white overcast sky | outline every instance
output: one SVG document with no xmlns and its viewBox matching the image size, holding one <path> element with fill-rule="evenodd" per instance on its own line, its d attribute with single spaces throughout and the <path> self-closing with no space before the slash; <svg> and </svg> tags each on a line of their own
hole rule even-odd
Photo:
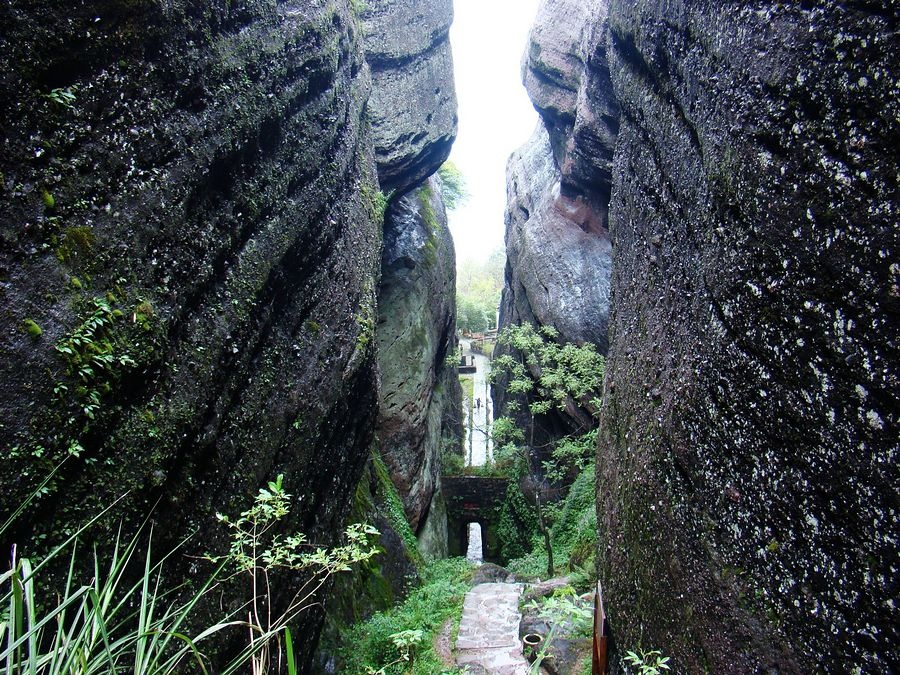
<svg viewBox="0 0 900 675">
<path fill-rule="evenodd" d="M 508 156 L 530 137 L 538 118 L 521 82 L 520 66 L 529 31 L 537 11 L 538 0 L 454 0 L 455 17 L 450 36 L 453 54 L 459 119 L 458 135 L 450 157 L 463 174 L 471 195 L 466 205 L 450 213 L 449 224 L 455 241 L 458 263 L 472 259 L 486 259 L 491 252 L 503 245 L 506 194 L 505 169 Z"/>
</svg>

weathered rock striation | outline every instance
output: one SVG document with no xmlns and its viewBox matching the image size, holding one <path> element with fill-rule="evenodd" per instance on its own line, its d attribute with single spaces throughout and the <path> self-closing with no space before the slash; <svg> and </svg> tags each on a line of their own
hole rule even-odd
<svg viewBox="0 0 900 675">
<path fill-rule="evenodd" d="M 368 110 L 374 134 L 379 178 L 383 189 L 393 195 L 386 213 L 384 227 L 383 275 L 379 289 L 377 335 L 382 386 L 378 430 L 381 454 L 404 501 L 404 508 L 424 553 L 438 557 L 447 555 L 446 516 L 439 485 L 442 446 L 458 442 L 461 435 L 461 392 L 454 368 L 444 366 L 455 345 L 455 255 L 437 179 L 428 179 L 446 159 L 456 134 L 456 102 L 448 33 L 453 14 L 451 0 L 383 0 L 369 4 L 363 15 L 366 34 L 366 57 L 373 74 L 373 91 Z"/>
<path fill-rule="evenodd" d="M 432 178 L 415 191 L 393 202 L 386 215 L 382 282 L 378 299 L 379 315 L 376 332 L 382 383 L 378 432 L 382 455 L 401 494 L 410 524 L 419 537 L 424 553 L 437 557 L 447 556 L 446 514 L 440 489 L 441 452 L 446 444 L 459 443 L 462 432 L 460 401 L 462 396 L 453 358 L 456 340 L 455 315 L 455 256 L 437 178 Z"/>
<path fill-rule="evenodd" d="M 889 672 L 897 670 L 896 580 L 897 576 L 897 372 L 897 204 L 896 149 L 898 145 L 894 9 L 877 3 L 816 4 L 680 2 L 660 3 L 611 1 L 609 61 L 622 121 L 615 157 L 610 219 L 614 250 L 610 347 L 598 462 L 601 571 L 613 630 L 622 649 L 639 644 L 664 649 L 678 672 Z"/>
<path fill-rule="evenodd" d="M 612 173 L 612 161 L 618 127 L 619 111 L 613 94 L 606 53 L 608 2 L 587 2 L 583 0 L 544 0 L 539 9 L 523 62 L 523 82 L 549 133 L 554 157 L 560 173 L 560 191 L 564 198 L 574 200 L 580 208 L 571 219 L 585 230 L 605 234 Z"/>
<path fill-rule="evenodd" d="M 590 4 L 576 0 L 546 0 L 540 8 L 523 63 L 523 79 L 543 123 L 528 143 L 511 157 L 508 167 L 507 250 L 507 283 L 501 308 L 501 324 L 531 321 L 556 327 L 565 341 L 592 342 L 605 352 L 611 251 L 606 228 L 612 156 L 619 115 L 613 98 L 607 95 L 611 87 L 605 56 L 605 3 Z"/>
<path fill-rule="evenodd" d="M 398 62 L 389 43 L 368 51 L 379 85 L 373 102 L 361 23 L 348 3 L 231 2 L 120 2 L 112 0 L 65 8 L 13 1 L 0 9 L 3 144 L 0 148 L 0 447 L 1 512 L 8 514 L 39 486 L 61 460 L 65 461 L 24 519 L 5 534 L 3 545 L 17 541 L 21 554 L 37 553 L 119 498 L 103 525 L 138 522 L 149 513 L 166 525 L 155 534 L 158 549 L 198 530 L 195 553 L 223 545 L 214 512 L 240 512 L 261 483 L 281 472 L 294 499 L 290 523 L 317 541 L 331 542 L 344 523 L 373 441 L 378 399 L 375 327 L 382 233 L 380 196 L 367 105 L 380 149 L 401 147 L 402 154 L 383 163 L 390 187 L 413 186 L 443 161 L 455 128 L 449 62 L 439 39 L 446 26 Z M 393 138 L 378 117 L 405 119 L 407 139 Z M 310 614 L 302 633 L 310 644 L 317 638 L 319 617 Z M 435 94 L 432 83 L 450 76 L 449 88 Z M 419 117 L 427 97 L 434 112 Z M 410 33 L 400 24 L 378 30 Z"/>
<path fill-rule="evenodd" d="M 446 160 L 456 135 L 457 121 L 451 50 L 448 37 L 453 14 L 450 0 L 380 0 L 368 3 L 363 12 L 366 52 L 373 79 L 373 92 L 367 106 L 375 140 L 380 182 L 384 191 L 402 194 L 418 186 Z"/>
<path fill-rule="evenodd" d="M 556 328 L 562 341 L 595 344 L 601 352 L 606 353 L 612 253 L 607 229 L 612 159 L 618 120 L 605 53 L 606 4 L 571 0 L 546 0 L 540 6 L 523 62 L 523 80 L 542 122 L 527 144 L 511 156 L 507 168 L 506 240 L 507 258 L 506 282 L 500 308 L 500 326 L 528 323 Z M 539 419 L 537 433 L 545 440 L 591 424 L 583 411 L 572 405 L 564 415 L 550 414 Z M 494 403 L 503 411 L 506 398 L 501 387 L 494 387 Z"/>
<path fill-rule="evenodd" d="M 539 125 L 528 144 L 512 155 L 508 164 L 508 204 L 506 237 L 508 274 L 501 307 L 501 324 L 533 323 L 555 327 L 565 340 L 580 343 L 591 342 L 606 350 L 606 321 L 609 293 L 608 279 L 611 268 L 611 245 L 606 234 L 583 230 L 576 219 L 581 211 L 560 194 L 560 175 L 554 162 L 547 130 Z"/>
</svg>

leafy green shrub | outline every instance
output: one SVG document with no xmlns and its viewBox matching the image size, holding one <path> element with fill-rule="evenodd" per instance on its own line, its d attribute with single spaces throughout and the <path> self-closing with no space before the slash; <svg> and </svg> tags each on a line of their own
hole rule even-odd
<svg viewBox="0 0 900 675">
<path fill-rule="evenodd" d="M 532 551 L 534 544 L 532 537 L 538 528 L 537 519 L 534 508 L 527 501 L 524 495 L 515 481 L 510 481 L 507 487 L 507 491 L 501 507 L 496 530 L 500 548 L 501 559 L 510 561 L 523 556 Z"/>
<path fill-rule="evenodd" d="M 557 481 L 587 464 L 593 445 L 590 435 L 596 425 L 593 418 L 600 409 L 599 395 L 605 368 L 605 359 L 590 343 L 579 346 L 569 343 L 558 344 L 559 334 L 551 325 L 538 328 L 528 324 L 506 326 L 498 335 L 497 344 L 506 348 L 505 352 L 493 360 L 490 378 L 493 383 L 502 385 L 510 399 L 503 404 L 507 413 L 525 412 L 527 420 L 521 429 L 511 417 L 496 418 L 493 431 L 496 455 L 500 461 L 508 461 L 515 476 L 527 476 L 534 487 L 529 496 L 543 540 L 548 578 L 554 575 L 557 556 L 549 527 L 554 508 L 545 504 L 541 486 L 547 478 Z M 544 464 L 545 476 L 536 468 L 534 436 L 536 418 L 553 410 L 563 411 L 570 405 L 577 405 L 592 413 L 582 425 L 577 434 L 565 439 L 554 448 L 551 462 Z"/>
<path fill-rule="evenodd" d="M 268 672 L 269 654 L 274 646 L 285 656 L 289 674 L 297 673 L 288 622 L 317 602 L 316 591 L 333 575 L 377 553 L 368 540 L 373 528 L 357 525 L 347 529 L 348 544 L 331 549 L 307 549 L 302 535 L 276 535 L 277 523 L 289 513 L 290 495 L 283 490 L 280 477 L 258 493 L 253 506 L 234 520 L 219 516 L 232 535 L 230 552 L 213 560 L 217 565 L 206 581 L 186 598 L 179 597 L 180 588 L 163 590 L 163 567 L 178 550 L 160 556 L 140 532 L 128 541 L 119 536 L 109 560 L 102 560 L 95 549 L 88 581 L 79 581 L 82 555 L 77 539 L 107 512 L 102 512 L 35 565 L 28 558 L 18 558 L 13 546 L 11 569 L 0 576 L 0 606 L 8 608 L 0 619 L 0 660 L 7 675 L 49 675 L 125 673 L 164 675 L 186 672 L 209 672 L 209 660 L 201 650 L 209 639 L 225 630 L 251 636 L 249 643 L 220 673 L 235 673 L 250 664 L 254 673 Z M 188 634 L 196 608 L 224 579 L 227 569 L 250 578 L 248 602 L 231 614 L 224 614 L 219 621 Z M 306 578 L 282 613 L 271 612 L 268 603 L 269 574 L 277 570 L 304 570 Z M 60 595 L 46 593 L 46 582 L 38 575 L 52 560 L 63 555 L 69 556 L 68 574 Z M 0 527 L 0 536 L 28 506 L 39 490 Z"/>
<path fill-rule="evenodd" d="M 670 670 L 670 666 L 668 665 L 669 657 L 662 657 L 661 651 L 655 650 L 645 651 L 641 650 L 640 656 L 633 651 L 628 651 L 625 657 L 625 661 L 630 665 L 629 672 L 634 672 L 640 675 L 662 675 L 662 672 Z"/>
<path fill-rule="evenodd" d="M 577 478 L 570 488 L 566 498 L 553 516 L 553 523 L 550 534 L 554 558 L 564 562 L 566 574 L 578 576 L 588 583 L 579 585 L 589 585 L 595 571 L 595 563 L 597 540 L 597 526 L 594 488 L 595 478 L 595 468 L 589 465 Z M 532 542 L 532 549 L 510 561 L 507 567 L 512 571 L 527 577 L 541 576 L 547 569 L 547 554 L 536 537 Z"/>
<path fill-rule="evenodd" d="M 422 569 L 422 585 L 411 592 L 402 604 L 388 611 L 376 614 L 366 621 L 351 627 L 344 637 L 343 657 L 345 661 L 342 671 L 351 675 L 376 672 L 382 672 L 386 675 L 414 672 L 430 675 L 444 670 L 433 648 L 434 636 L 449 617 L 459 618 L 472 567 L 463 557 L 434 561 Z M 410 651 L 410 661 L 398 661 L 397 636 L 407 631 L 422 631 L 415 652 Z"/>
<path fill-rule="evenodd" d="M 41 95 L 59 108 L 69 110 L 73 109 L 76 99 L 75 93 L 77 90 L 77 85 L 73 85 L 63 88 L 54 88 L 48 93 Z"/>
<path fill-rule="evenodd" d="M 569 638 L 584 639 L 590 637 L 593 614 L 590 604 L 579 599 L 571 586 L 555 590 L 552 595 L 530 603 L 527 607 L 549 623 L 550 629 L 534 656 L 529 675 L 537 675 L 542 672 L 541 667 L 542 663 L 553 655 L 553 640 L 561 635 Z"/>
</svg>

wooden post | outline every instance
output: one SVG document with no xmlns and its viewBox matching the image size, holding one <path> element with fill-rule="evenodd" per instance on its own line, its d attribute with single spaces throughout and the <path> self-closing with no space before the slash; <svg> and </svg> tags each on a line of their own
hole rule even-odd
<svg viewBox="0 0 900 675">
<path fill-rule="evenodd" d="M 606 675 L 607 671 L 607 650 L 606 617 L 603 604 L 602 590 L 599 579 L 596 586 L 594 609 L 593 642 L 593 652 L 592 675 Z"/>
</svg>

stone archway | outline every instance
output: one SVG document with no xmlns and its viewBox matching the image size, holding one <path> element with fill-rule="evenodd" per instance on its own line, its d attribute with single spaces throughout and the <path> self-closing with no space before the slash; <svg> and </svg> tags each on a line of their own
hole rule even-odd
<svg viewBox="0 0 900 675">
<path fill-rule="evenodd" d="M 507 491 L 508 479 L 504 478 L 469 476 L 444 476 L 441 481 L 447 507 L 448 529 L 448 551 L 450 556 L 466 556 L 469 524 L 478 523 L 482 530 L 482 553 L 485 562 L 500 562 L 499 542 L 495 533 L 501 507 Z"/>
</svg>

